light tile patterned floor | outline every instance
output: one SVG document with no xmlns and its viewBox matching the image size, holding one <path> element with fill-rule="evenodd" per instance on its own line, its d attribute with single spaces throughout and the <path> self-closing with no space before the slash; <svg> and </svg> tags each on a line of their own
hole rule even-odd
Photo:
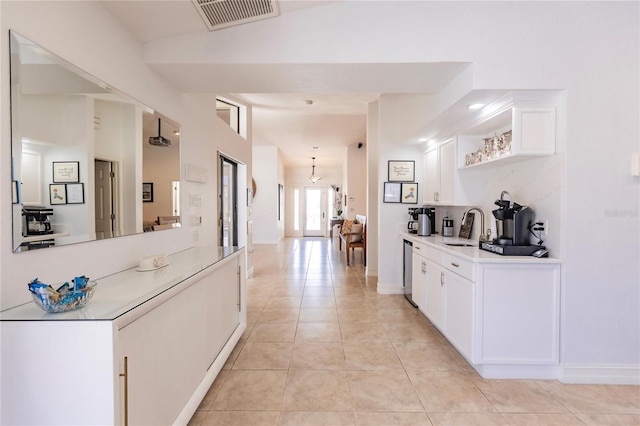
<svg viewBox="0 0 640 426">
<path fill-rule="evenodd" d="M 409 305 L 402 295 L 377 295 L 376 278 L 365 278 L 360 250 L 356 250 L 352 265 L 347 268 L 344 252 L 338 252 L 337 239 L 306 238 L 288 239 L 277 245 L 255 245 L 254 275 L 248 282 L 248 328 L 191 421 L 189 425 L 296 425 L 640 425 L 640 386 L 565 385 L 555 381 L 525 380 L 486 380 L 481 378 L 423 315 Z"/>
</svg>

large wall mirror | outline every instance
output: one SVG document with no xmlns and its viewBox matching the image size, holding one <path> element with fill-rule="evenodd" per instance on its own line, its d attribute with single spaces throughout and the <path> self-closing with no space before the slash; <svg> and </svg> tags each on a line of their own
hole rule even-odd
<svg viewBox="0 0 640 426">
<path fill-rule="evenodd" d="M 180 146 L 179 125 L 165 116 L 119 92 L 15 32 L 10 31 L 11 85 L 13 224 L 13 251 L 26 251 L 171 228 L 180 226 Z"/>
</svg>

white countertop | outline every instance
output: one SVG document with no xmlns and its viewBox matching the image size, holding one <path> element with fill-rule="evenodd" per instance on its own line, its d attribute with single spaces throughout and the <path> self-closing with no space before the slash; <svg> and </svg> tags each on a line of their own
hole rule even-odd
<svg viewBox="0 0 640 426">
<path fill-rule="evenodd" d="M 433 247 L 447 253 L 452 254 L 471 261 L 479 263 L 514 263 L 553 264 L 561 263 L 560 259 L 551 257 L 547 258 L 538 258 L 531 256 L 504 256 L 479 249 L 477 240 L 470 240 L 453 237 L 443 237 L 439 234 L 428 236 L 420 236 L 403 231 L 399 235 L 405 240 L 420 243 Z M 445 244 L 447 243 L 458 243 L 473 244 L 473 246 L 450 246 Z"/>
<path fill-rule="evenodd" d="M 237 247 L 230 248 L 212 247 L 194 247 L 168 256 L 169 265 L 152 271 L 138 272 L 135 267 L 103 278 L 92 280 L 97 282 L 95 293 L 91 300 L 83 307 L 68 312 L 58 313 L 47 313 L 41 309 L 32 301 L 0 312 L 0 321 L 41 321 L 64 320 L 113 320 L 183 282 L 198 273 L 212 266 L 241 249 Z M 24 284 L 24 291 L 28 292 L 27 283 Z"/>
</svg>

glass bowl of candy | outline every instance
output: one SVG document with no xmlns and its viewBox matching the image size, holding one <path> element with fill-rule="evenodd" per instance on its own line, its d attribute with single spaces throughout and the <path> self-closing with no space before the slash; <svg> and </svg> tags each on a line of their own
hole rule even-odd
<svg viewBox="0 0 640 426">
<path fill-rule="evenodd" d="M 92 298 L 96 288 L 97 283 L 84 276 L 80 276 L 55 288 L 51 285 L 41 282 L 37 278 L 28 284 L 29 289 L 32 294 L 34 302 L 42 309 L 47 312 L 56 313 L 69 311 L 83 306 Z"/>
</svg>

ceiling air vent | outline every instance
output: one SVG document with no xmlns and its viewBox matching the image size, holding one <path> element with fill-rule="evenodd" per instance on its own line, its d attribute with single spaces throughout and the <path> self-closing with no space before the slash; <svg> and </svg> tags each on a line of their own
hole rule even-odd
<svg viewBox="0 0 640 426">
<path fill-rule="evenodd" d="M 208 28 L 211 31 L 277 16 L 279 15 L 279 10 L 277 0 L 192 0 L 192 1 Z"/>
</svg>

